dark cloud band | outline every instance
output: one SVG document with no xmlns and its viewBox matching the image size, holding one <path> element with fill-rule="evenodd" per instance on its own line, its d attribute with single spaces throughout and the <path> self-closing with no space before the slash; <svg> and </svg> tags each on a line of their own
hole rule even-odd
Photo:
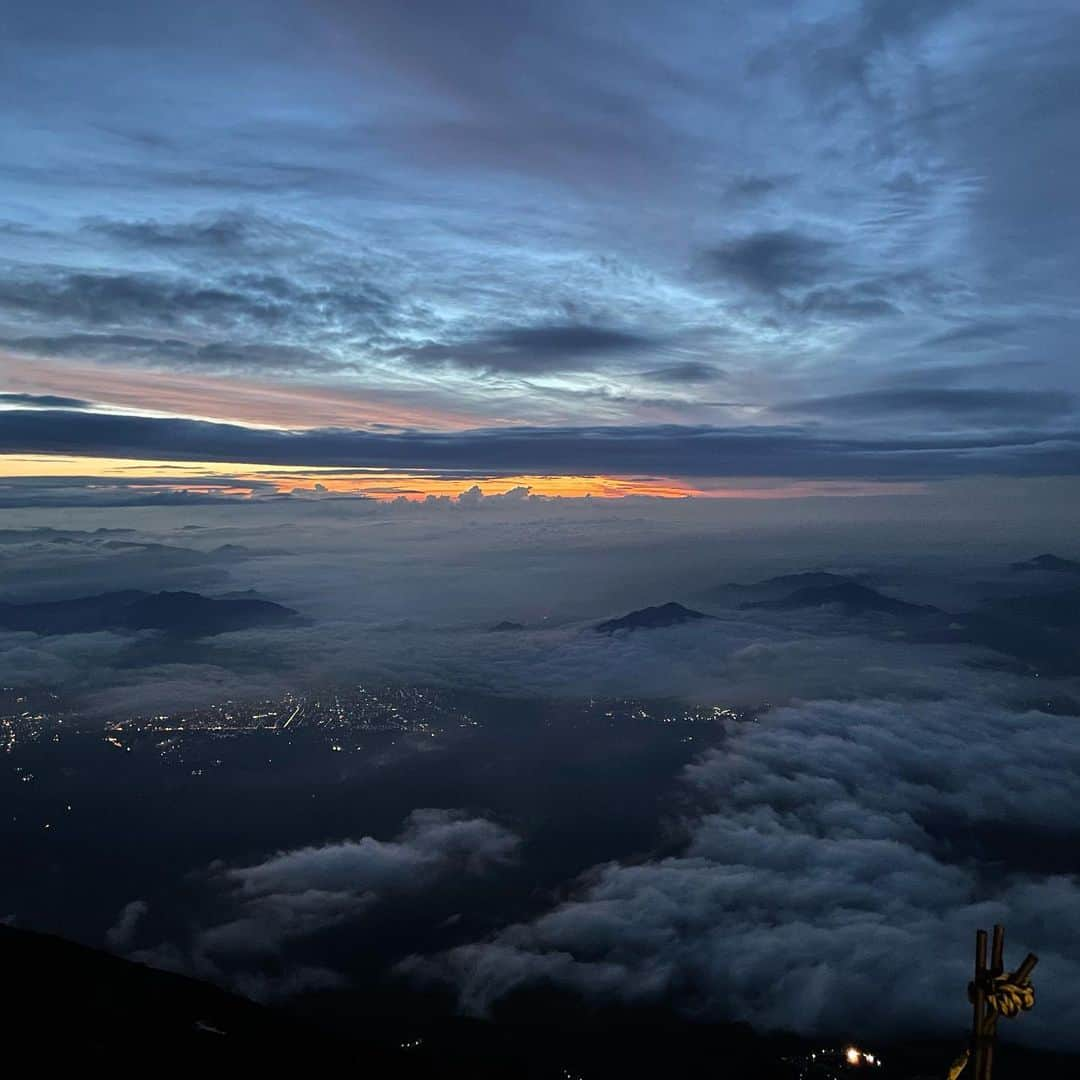
<svg viewBox="0 0 1080 1080">
<path fill-rule="evenodd" d="M 348 430 L 275 431 L 199 421 L 44 410 L 11 410 L 0 420 L 0 452 L 86 454 L 120 457 L 306 466 L 387 467 L 467 472 L 696 476 L 746 476 L 811 478 L 931 479 L 970 475 L 1038 476 L 1080 473 L 1080 430 L 1048 434 L 1019 432 L 995 437 L 880 439 L 835 438 L 798 427 L 723 428 L 682 426 L 488 429 L 453 433 L 410 432 L 382 433 Z"/>
</svg>

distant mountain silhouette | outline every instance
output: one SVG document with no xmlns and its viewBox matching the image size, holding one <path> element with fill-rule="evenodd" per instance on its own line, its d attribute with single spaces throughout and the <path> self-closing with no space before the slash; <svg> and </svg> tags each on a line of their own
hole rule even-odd
<svg viewBox="0 0 1080 1080">
<path fill-rule="evenodd" d="M 743 603 L 741 609 L 764 609 L 787 610 L 837 605 L 850 614 L 873 612 L 902 616 L 941 614 L 940 609 L 927 605 L 917 605 L 886 596 L 870 588 L 851 581 L 841 581 L 841 583 L 817 587 L 801 588 L 780 599 Z"/>
<path fill-rule="evenodd" d="M 1010 569 L 1014 571 L 1044 571 L 1080 574 L 1080 562 L 1063 558 L 1047 553 L 1025 561 L 1010 563 Z"/>
<path fill-rule="evenodd" d="M 698 620 L 709 620 L 714 617 L 673 602 L 642 609 L 631 612 L 624 616 L 599 623 L 594 628 L 597 632 L 609 634 L 619 630 L 651 629 L 668 627 Z"/>
<path fill-rule="evenodd" d="M 236 596 L 213 598 L 190 592 L 148 592 L 137 590 L 125 590 L 69 600 L 13 604 L 0 602 L 0 628 L 49 635 L 94 632 L 104 630 L 160 630 L 183 637 L 200 637 L 259 626 L 280 625 L 296 622 L 299 617 L 295 611 L 270 601 Z"/>
<path fill-rule="evenodd" d="M 965 617 L 965 633 L 969 640 L 1018 658 L 1031 667 L 1051 674 L 1064 675 L 1080 675 L 1080 589 L 1072 588 L 1057 593 L 1013 597 L 988 603 Z"/>
<path fill-rule="evenodd" d="M 523 623 L 505 620 L 496 624 L 490 628 L 490 632 L 497 632 L 520 631 L 526 629 Z"/>
<path fill-rule="evenodd" d="M 767 589 L 778 589 L 823 588 L 853 582 L 852 578 L 827 572 L 811 571 L 778 576 L 762 580 L 749 585 L 741 584 L 733 584 L 726 587 L 744 590 Z"/>
<path fill-rule="evenodd" d="M 856 578 L 825 571 L 803 571 L 766 578 L 749 583 L 730 582 L 708 588 L 701 595 L 702 599 L 731 607 L 737 603 L 753 601 L 775 601 L 785 598 L 797 589 L 824 588 L 856 582 Z"/>
</svg>

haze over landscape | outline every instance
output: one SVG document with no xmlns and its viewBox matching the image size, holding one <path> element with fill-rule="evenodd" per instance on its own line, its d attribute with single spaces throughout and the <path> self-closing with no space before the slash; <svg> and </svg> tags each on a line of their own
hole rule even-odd
<svg viewBox="0 0 1080 1080">
<path fill-rule="evenodd" d="M 1013 951 L 1038 953 L 1038 1006 L 1006 1031 L 1011 1044 L 1080 1054 L 1080 424 L 1077 341 L 1080 17 L 1072 5 L 869 0 L 736 4 L 414 2 L 10 3 L 0 17 L 0 832 L 10 872 L 0 884 L 0 919 L 224 988 L 325 1033 L 367 1023 L 390 1075 L 641 1076 L 676 1039 L 746 1039 L 774 1076 L 819 1076 L 805 1040 L 964 1045 L 973 929 L 1003 922 Z M 535 1052 L 491 1047 L 525 1018 L 544 1033 Z M 643 1018 L 636 1033 L 591 1044 L 593 1027 Z"/>
</svg>

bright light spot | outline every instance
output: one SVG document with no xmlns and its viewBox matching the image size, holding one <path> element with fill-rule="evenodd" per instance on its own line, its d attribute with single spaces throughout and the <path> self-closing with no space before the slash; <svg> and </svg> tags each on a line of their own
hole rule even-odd
<svg viewBox="0 0 1080 1080">
<path fill-rule="evenodd" d="M 861 1052 L 854 1046 L 846 1048 L 846 1059 L 849 1064 L 854 1066 L 859 1065 L 862 1057 Z"/>
</svg>

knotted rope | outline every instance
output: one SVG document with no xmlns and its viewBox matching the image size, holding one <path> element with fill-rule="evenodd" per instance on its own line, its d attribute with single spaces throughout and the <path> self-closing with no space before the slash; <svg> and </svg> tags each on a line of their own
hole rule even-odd
<svg viewBox="0 0 1080 1080">
<path fill-rule="evenodd" d="M 1019 981 L 1014 974 L 1004 973 L 993 977 L 988 977 L 982 988 L 986 1005 L 996 1014 L 1009 1018 L 1013 1018 L 1023 1011 L 1031 1010 L 1035 1003 L 1035 995 L 1034 986 L 1025 978 Z M 968 989 L 969 1000 L 974 1004 L 976 992 L 975 983 L 970 983 Z"/>
<path fill-rule="evenodd" d="M 975 1005 L 980 992 L 983 1004 L 989 1011 L 989 1016 L 1002 1016 L 1006 1018 L 1013 1018 L 1033 1008 L 1035 1003 L 1035 990 L 1030 981 L 1030 974 L 1037 961 L 1031 953 L 1016 972 L 993 975 L 985 972 L 977 983 L 973 981 L 968 986 L 968 999 Z M 968 1048 L 953 1062 L 948 1071 L 947 1080 L 957 1080 L 970 1062 L 971 1052 Z"/>
</svg>

